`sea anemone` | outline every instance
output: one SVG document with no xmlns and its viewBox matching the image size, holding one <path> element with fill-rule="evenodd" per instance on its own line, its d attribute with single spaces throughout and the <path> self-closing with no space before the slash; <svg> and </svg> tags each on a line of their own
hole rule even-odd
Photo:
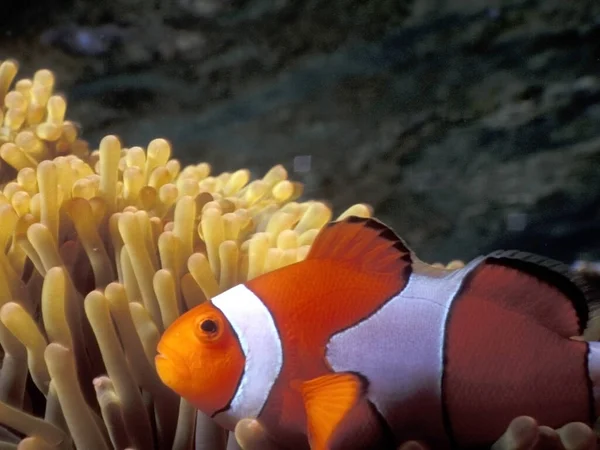
<svg viewBox="0 0 600 450">
<path fill-rule="evenodd" d="M 87 142 L 79 138 L 79 131 L 76 124 L 65 119 L 67 104 L 63 97 L 54 93 L 55 78 L 52 72 L 45 69 L 37 71 L 31 79 L 21 79 L 15 82 L 19 65 L 14 61 L 8 60 L 0 63 L 0 99 L 4 99 L 0 107 L 0 183 L 5 183 L 15 178 L 17 171 L 24 168 L 35 168 L 40 161 L 68 154 L 77 156 L 85 160 L 89 154 Z"/>
<path fill-rule="evenodd" d="M 104 137 L 97 150 L 89 153 L 69 122 L 63 121 L 65 100 L 51 96 L 52 72 L 38 71 L 32 82 L 21 80 L 13 91 L 7 91 L 17 69 L 14 62 L 0 64 L 0 88 L 5 95 L 2 159 L 15 169 L 14 177 L 3 184 L 0 199 L 0 310 L 0 341 L 3 351 L 0 386 L 0 448 L 41 449 L 190 449 L 194 440 L 197 448 L 223 449 L 228 435 L 162 384 L 154 369 L 155 348 L 161 334 L 180 314 L 240 282 L 303 259 L 320 228 L 333 218 L 331 209 L 323 202 L 299 201 L 303 185 L 290 181 L 283 166 L 276 166 L 256 181 L 246 169 L 211 176 L 211 165 L 203 163 L 182 168 L 172 156 L 169 142 L 156 138 L 144 149 L 140 147 L 123 148 L 115 136 Z M 354 205 L 341 215 L 370 216 L 367 205 Z M 6 177 L 11 172 L 2 165 L 0 173 Z M 43 104 L 45 113 L 34 115 Z"/>
</svg>

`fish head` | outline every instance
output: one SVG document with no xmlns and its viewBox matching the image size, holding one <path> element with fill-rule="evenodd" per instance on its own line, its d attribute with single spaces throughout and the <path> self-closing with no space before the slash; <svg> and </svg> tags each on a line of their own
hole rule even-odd
<svg viewBox="0 0 600 450">
<path fill-rule="evenodd" d="M 210 417 L 226 407 L 234 395 L 244 370 L 245 357 L 237 337 L 230 324 L 221 311 L 209 302 L 189 310 L 170 325 L 161 338 L 157 347 L 158 353 L 155 358 L 157 372 L 163 383 Z"/>
</svg>

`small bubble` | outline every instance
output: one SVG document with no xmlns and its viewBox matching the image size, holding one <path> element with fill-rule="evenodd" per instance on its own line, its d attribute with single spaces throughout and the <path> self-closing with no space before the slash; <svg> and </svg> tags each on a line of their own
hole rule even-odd
<svg viewBox="0 0 600 450">
<path fill-rule="evenodd" d="M 293 171 L 297 173 L 305 173 L 311 171 L 311 155 L 301 155 L 294 157 L 293 166 Z"/>
<path fill-rule="evenodd" d="M 508 231 L 518 232 L 522 231 L 526 228 L 527 224 L 528 218 L 527 214 L 519 212 L 514 213 L 509 213 L 506 218 L 506 227 Z"/>
<path fill-rule="evenodd" d="M 499 18 L 501 14 L 501 10 L 499 8 L 489 7 L 491 8 L 487 8 L 487 14 L 490 19 L 495 20 Z"/>
</svg>

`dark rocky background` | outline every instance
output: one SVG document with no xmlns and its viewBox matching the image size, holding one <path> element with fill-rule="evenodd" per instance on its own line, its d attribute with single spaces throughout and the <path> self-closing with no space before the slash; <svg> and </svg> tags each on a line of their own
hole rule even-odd
<svg viewBox="0 0 600 450">
<path fill-rule="evenodd" d="M 2 0 L 0 56 L 18 58 L 24 75 L 44 66 L 54 70 L 69 101 L 69 117 L 79 121 L 94 146 L 105 133 L 118 133 L 127 145 L 144 145 L 153 137 L 166 137 L 174 144 L 176 156 L 185 162 L 204 160 L 212 163 L 216 171 L 248 167 L 258 175 L 280 162 L 307 185 L 306 196 L 328 199 L 339 211 L 357 201 L 373 204 L 377 216 L 395 227 L 425 260 L 466 259 L 498 247 L 520 247 L 572 262 L 578 258 L 600 258 L 600 2 L 596 0 L 317 0 L 160 0 L 46 1 Z M 300 166 L 310 156 L 310 172 Z"/>
</svg>

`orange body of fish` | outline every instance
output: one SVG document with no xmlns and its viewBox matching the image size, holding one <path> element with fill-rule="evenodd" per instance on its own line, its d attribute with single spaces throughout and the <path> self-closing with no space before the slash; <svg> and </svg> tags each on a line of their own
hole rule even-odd
<svg viewBox="0 0 600 450">
<path fill-rule="evenodd" d="M 392 449 L 406 440 L 421 440 L 436 449 L 484 447 L 498 439 L 512 419 L 523 414 L 533 416 L 542 424 L 557 428 L 572 421 L 594 423 L 600 403 L 600 346 L 570 338 L 581 335 L 588 319 L 591 292 L 562 264 L 533 255 L 514 251 L 501 251 L 475 259 L 460 270 L 438 269 L 421 262 L 393 232 L 378 221 L 353 217 L 326 226 L 316 238 L 307 259 L 238 285 L 184 314 L 167 329 L 159 344 L 156 367 L 163 382 L 230 431 L 242 418 L 258 418 L 281 448 L 322 450 L 347 449 Z"/>
</svg>

